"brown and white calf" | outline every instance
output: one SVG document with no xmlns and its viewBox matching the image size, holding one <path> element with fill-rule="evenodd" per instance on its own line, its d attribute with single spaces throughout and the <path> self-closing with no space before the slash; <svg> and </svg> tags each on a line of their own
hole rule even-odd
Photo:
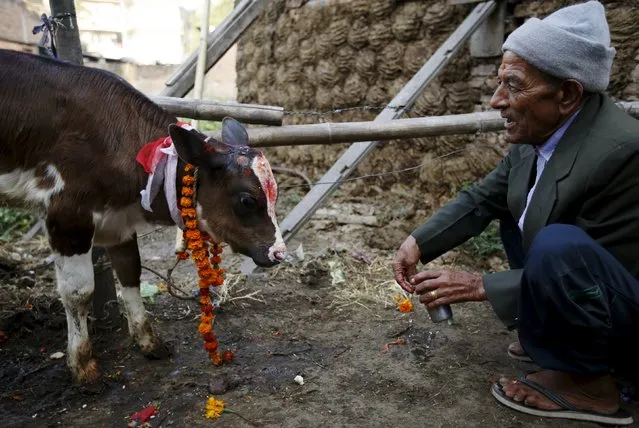
<svg viewBox="0 0 639 428">
<path fill-rule="evenodd" d="M 99 375 L 87 329 L 87 317 L 94 286 L 91 252 L 93 245 L 106 247 L 119 281 L 130 333 L 144 354 L 151 356 L 164 348 L 146 316 L 139 289 L 141 265 L 135 230 L 148 223 L 181 225 L 177 198 L 180 193 L 184 167 L 188 162 L 198 168 L 196 208 L 200 227 L 218 241 L 228 243 L 233 250 L 251 257 L 258 266 L 272 266 L 285 258 L 286 251 L 275 215 L 277 187 L 267 160 L 259 151 L 249 148 L 246 130 L 236 121 L 224 120 L 222 142 L 207 140 L 199 132 L 177 125 L 177 120 L 117 76 L 100 70 L 82 67 L 47 58 L 0 49 L 0 195 L 5 199 L 41 210 L 46 217 L 46 231 L 55 259 L 57 287 L 66 311 L 68 330 L 68 364 L 76 381 L 91 381 Z"/>
</svg>

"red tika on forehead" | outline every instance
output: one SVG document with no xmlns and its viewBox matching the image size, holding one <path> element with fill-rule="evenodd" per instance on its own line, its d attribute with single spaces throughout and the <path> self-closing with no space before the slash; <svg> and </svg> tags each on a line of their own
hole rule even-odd
<svg viewBox="0 0 639 428">
<path fill-rule="evenodd" d="M 276 203 L 278 191 L 277 190 L 277 186 L 268 161 L 264 156 L 260 154 L 254 159 L 253 168 L 255 174 L 260 182 L 268 203 L 269 208 L 274 209 L 274 204 Z"/>
</svg>

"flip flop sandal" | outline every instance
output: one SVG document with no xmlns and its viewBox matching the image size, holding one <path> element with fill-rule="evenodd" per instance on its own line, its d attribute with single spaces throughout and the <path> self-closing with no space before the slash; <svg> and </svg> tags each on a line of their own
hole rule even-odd
<svg viewBox="0 0 639 428">
<path fill-rule="evenodd" d="M 607 415 L 578 409 L 560 396 L 533 381 L 528 379 L 524 375 L 517 378 L 519 382 L 537 391 L 545 397 L 559 406 L 561 409 L 553 410 L 545 410 L 526 405 L 524 402 L 518 402 L 507 396 L 499 382 L 495 382 L 491 388 L 491 392 L 497 401 L 506 406 L 514 410 L 539 417 L 558 418 L 585 421 L 603 424 L 616 425 L 631 425 L 634 421 L 632 416 L 627 411 L 620 409 L 615 414 Z"/>
</svg>

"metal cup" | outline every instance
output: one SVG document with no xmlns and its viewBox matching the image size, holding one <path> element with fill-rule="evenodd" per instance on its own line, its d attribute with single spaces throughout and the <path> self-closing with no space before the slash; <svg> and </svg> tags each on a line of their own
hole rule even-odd
<svg viewBox="0 0 639 428">
<path fill-rule="evenodd" d="M 438 323 L 443 321 L 447 321 L 452 322 L 453 316 L 451 306 L 447 304 L 448 305 L 442 305 L 437 307 L 433 309 L 428 309 L 429 316 L 434 323 Z"/>
</svg>

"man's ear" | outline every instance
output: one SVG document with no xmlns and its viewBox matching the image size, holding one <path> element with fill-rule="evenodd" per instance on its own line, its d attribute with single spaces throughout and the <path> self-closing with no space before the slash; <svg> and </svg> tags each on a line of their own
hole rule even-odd
<svg viewBox="0 0 639 428">
<path fill-rule="evenodd" d="M 238 121 L 234 119 L 229 117 L 224 117 L 222 124 L 222 142 L 228 145 L 233 146 L 248 146 L 249 141 L 247 132 L 243 125 Z"/>
<path fill-rule="evenodd" d="M 184 161 L 195 166 L 203 166 L 202 164 L 206 158 L 205 154 L 206 150 L 205 142 L 194 132 L 188 130 L 174 124 L 170 124 L 169 127 L 169 133 L 179 157 Z"/>
<path fill-rule="evenodd" d="M 572 79 L 567 79 L 561 82 L 561 97 L 559 104 L 561 113 L 566 114 L 572 111 L 578 107 L 582 101 L 584 96 L 584 89 L 582 84 L 576 80 Z"/>
</svg>

